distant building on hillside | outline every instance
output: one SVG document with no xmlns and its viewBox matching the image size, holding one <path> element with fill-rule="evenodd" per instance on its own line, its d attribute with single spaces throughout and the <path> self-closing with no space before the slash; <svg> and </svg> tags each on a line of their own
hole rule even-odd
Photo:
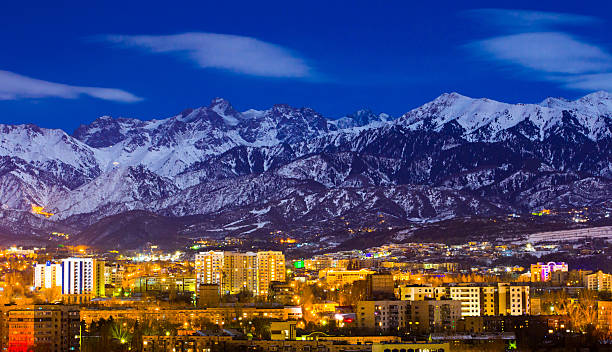
<svg viewBox="0 0 612 352">
<path fill-rule="evenodd" d="M 532 282 L 545 282 L 550 281 L 551 277 L 551 273 L 559 271 L 568 272 L 568 267 L 567 263 L 563 262 L 550 262 L 546 263 L 542 262 L 539 262 L 535 264 L 531 264 L 531 270 L 530 270 Z"/>
</svg>

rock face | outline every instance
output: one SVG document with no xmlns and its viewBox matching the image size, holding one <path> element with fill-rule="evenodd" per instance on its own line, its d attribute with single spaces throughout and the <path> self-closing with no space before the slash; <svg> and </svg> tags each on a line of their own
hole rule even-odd
<svg viewBox="0 0 612 352">
<path fill-rule="evenodd" d="M 238 112 L 225 100 L 216 97 L 207 107 L 188 109 L 168 119 L 143 121 L 138 119 L 102 117 L 87 125 L 80 126 L 71 136 L 60 130 L 43 129 L 32 125 L 0 125 L 0 203 L 4 213 L 28 212 L 34 203 L 54 214 L 45 222 L 28 220 L 28 231 L 48 231 L 50 226 L 70 226 L 78 231 L 106 217 L 142 211 L 167 217 L 198 216 L 216 216 L 241 223 L 245 234 L 319 222 L 321 231 L 330 230 L 352 217 L 354 221 L 375 222 L 381 214 L 397 222 L 434 221 L 460 216 L 530 210 L 542 207 L 573 207 L 602 205 L 612 196 L 612 98 L 608 92 L 597 92 L 574 101 L 550 97 L 539 104 L 507 104 L 485 99 L 472 99 L 456 93 L 444 94 L 432 101 L 397 118 L 362 110 L 338 119 L 329 119 L 311 109 L 278 104 L 267 110 Z M 5 230 L 13 234 L 24 216 L 14 216 L 3 219 Z M 95 244 L 94 226 L 88 228 L 88 238 Z M 222 233 L 227 226 L 216 222 L 217 230 Z M 143 217 L 131 216 L 131 224 Z"/>
</svg>

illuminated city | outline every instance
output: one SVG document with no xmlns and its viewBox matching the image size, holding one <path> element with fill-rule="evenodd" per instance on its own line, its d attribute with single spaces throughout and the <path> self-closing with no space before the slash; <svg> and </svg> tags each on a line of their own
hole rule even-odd
<svg viewBox="0 0 612 352">
<path fill-rule="evenodd" d="M 201 1 L 179 2 L 4 1 L 0 8 L 0 32 L 4 56 L 0 54 L 0 352 L 347 352 L 612 351 L 612 13 L 602 1 L 489 2 L 481 0 L 428 2 L 306 1 Z"/>
</svg>

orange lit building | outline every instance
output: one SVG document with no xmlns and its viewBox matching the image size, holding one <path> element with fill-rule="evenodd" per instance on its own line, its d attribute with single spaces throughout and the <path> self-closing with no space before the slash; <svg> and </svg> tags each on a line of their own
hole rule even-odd
<svg viewBox="0 0 612 352">
<path fill-rule="evenodd" d="M 5 333 L 3 337 L 3 345 L 8 347 L 8 351 L 15 352 L 23 352 L 35 350 L 41 350 L 53 352 L 70 351 L 78 351 L 80 347 L 80 315 L 78 307 L 61 305 L 27 305 L 23 306 L 3 306 L 3 329 Z"/>
</svg>

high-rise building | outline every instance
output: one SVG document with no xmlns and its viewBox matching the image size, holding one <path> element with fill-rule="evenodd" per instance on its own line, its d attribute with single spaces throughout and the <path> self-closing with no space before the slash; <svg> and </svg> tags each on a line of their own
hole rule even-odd
<svg viewBox="0 0 612 352">
<path fill-rule="evenodd" d="M 68 294 L 72 295 L 77 294 L 94 294 L 94 260 L 91 258 L 67 258 L 62 260 L 61 267 L 62 265 L 62 294 L 66 295 Z"/>
<path fill-rule="evenodd" d="M 34 288 L 41 289 L 59 287 L 62 285 L 61 264 L 57 263 L 46 262 L 45 264 L 34 264 Z"/>
<path fill-rule="evenodd" d="M 231 252 L 210 251 L 210 252 L 196 254 L 195 259 L 195 267 L 198 285 L 207 285 L 214 284 L 219 285 L 220 292 L 223 294 L 236 294 L 245 289 L 257 295 L 268 295 L 270 284 L 275 281 L 285 281 L 285 274 L 286 274 L 284 254 L 280 251 L 252 252 L 243 253 Z"/>
<path fill-rule="evenodd" d="M 195 255 L 195 265 L 196 277 L 198 285 L 203 284 L 214 284 L 221 285 L 224 252 L 216 251 L 208 251 L 210 252 L 200 253 Z"/>
<path fill-rule="evenodd" d="M 271 283 L 276 281 L 281 282 L 285 281 L 286 270 L 285 265 L 285 255 L 280 251 L 263 251 L 257 253 L 257 294 L 261 296 L 267 296 L 269 292 L 269 287 Z"/>
<path fill-rule="evenodd" d="M 8 350 L 13 352 L 40 351 L 60 352 L 67 351 L 78 351 L 80 347 L 80 314 L 78 306 L 55 305 L 48 305 L 7 306 L 3 308 L 4 325 L 7 329 L 4 339 L 4 346 L 8 346 Z"/>
<path fill-rule="evenodd" d="M 100 260 L 94 260 L 93 271 L 94 282 L 93 292 L 95 297 L 105 297 L 105 262 Z"/>
<path fill-rule="evenodd" d="M 551 280 L 551 273 L 558 271 L 568 272 L 568 267 L 567 263 L 563 262 L 549 262 L 545 263 L 543 262 L 539 262 L 535 264 L 531 264 L 531 268 L 530 273 L 532 282 L 545 282 Z"/>
<path fill-rule="evenodd" d="M 242 253 L 234 252 L 224 252 L 222 272 L 221 288 L 221 292 L 225 294 L 237 294 L 243 290 L 247 290 L 253 294 L 257 294 L 257 254 L 253 252 Z"/>
<path fill-rule="evenodd" d="M 76 303 L 84 303 L 92 298 L 104 295 L 105 275 L 104 262 L 97 263 L 93 258 L 87 258 L 73 257 L 64 259 L 61 261 L 61 283 L 63 299 L 65 302 Z"/>
</svg>

